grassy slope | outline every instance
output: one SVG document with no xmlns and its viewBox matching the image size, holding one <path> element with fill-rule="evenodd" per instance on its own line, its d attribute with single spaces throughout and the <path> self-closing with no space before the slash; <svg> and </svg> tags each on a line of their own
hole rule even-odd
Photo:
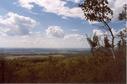
<svg viewBox="0 0 127 84">
<path fill-rule="evenodd" d="M 71 83 L 75 82 L 80 83 L 84 83 L 82 82 L 89 83 L 123 83 L 121 84 L 125 83 L 125 71 L 126 63 L 125 56 L 123 56 L 117 55 L 116 61 L 110 56 L 103 55 L 100 53 L 94 56 L 88 55 L 90 56 L 85 56 L 81 54 L 78 54 L 74 56 L 56 57 L 51 57 L 43 58 L 45 57 L 31 58 L 22 58 L 8 59 L 4 60 L 4 65 L 5 66 L 0 66 L 0 82 L 21 82 L 19 83 L 26 82 L 24 83 L 33 82 L 40 82 L 47 83 L 45 82 L 52 83 L 50 82 L 64 83 L 68 82 Z M 4 78 L 1 77 L 3 77 L 2 74 L 3 67 L 4 67 Z M 1 62 L 2 64 L 2 61 Z"/>
</svg>

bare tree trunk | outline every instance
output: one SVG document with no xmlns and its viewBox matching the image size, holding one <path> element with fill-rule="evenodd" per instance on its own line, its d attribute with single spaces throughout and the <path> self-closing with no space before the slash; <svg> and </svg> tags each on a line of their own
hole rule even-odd
<svg viewBox="0 0 127 84">
<path fill-rule="evenodd" d="M 112 31 L 110 27 L 107 23 L 108 22 L 106 22 L 103 20 L 102 20 L 104 25 L 107 26 L 110 33 L 112 37 L 112 46 L 111 44 L 113 58 L 115 59 L 116 56 L 115 55 L 114 44 L 114 40 L 115 38 Z"/>
<path fill-rule="evenodd" d="M 103 23 L 107 26 L 110 33 L 111 33 L 112 39 L 112 48 L 114 48 L 114 38 L 115 38 L 111 29 L 107 23 L 107 21 L 106 23 L 103 19 Z"/>
</svg>

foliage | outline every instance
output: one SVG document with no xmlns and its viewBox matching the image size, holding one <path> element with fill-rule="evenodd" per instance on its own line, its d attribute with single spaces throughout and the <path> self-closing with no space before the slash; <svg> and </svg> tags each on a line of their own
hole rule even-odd
<svg viewBox="0 0 127 84">
<path fill-rule="evenodd" d="M 110 48 L 111 46 L 109 42 L 109 40 L 107 35 L 105 35 L 104 40 L 104 47 L 106 48 Z"/>
<path fill-rule="evenodd" d="M 84 17 L 85 16 L 87 20 L 94 21 L 102 22 L 103 20 L 106 21 L 110 21 L 111 20 L 111 16 L 110 18 L 109 15 L 112 16 L 113 15 L 113 11 L 108 7 L 108 1 L 106 0 L 84 0 L 84 2 L 80 4 L 80 6 L 82 9 L 84 13 Z"/>
<path fill-rule="evenodd" d="M 84 0 L 83 3 L 82 3 L 79 5 L 84 13 L 84 17 L 85 15 L 86 20 L 91 21 L 95 21 L 100 22 L 104 24 L 104 28 L 107 28 L 110 33 L 111 37 L 111 43 L 110 45 L 109 40 L 108 38 L 110 37 L 106 36 L 104 38 L 104 42 L 103 40 L 104 44 L 104 47 L 107 48 L 111 48 L 113 58 L 115 59 L 116 55 L 115 57 L 115 47 L 114 43 L 115 39 L 115 35 L 114 35 L 112 30 L 110 26 L 109 27 L 108 22 L 110 22 L 112 18 L 113 14 L 113 12 L 109 6 L 108 5 L 108 1 L 106 0 Z M 120 13 L 118 18 L 120 19 L 118 20 L 126 20 L 126 15 L 127 17 L 126 13 L 127 5 L 126 3 L 123 8 L 125 9 L 121 12 L 123 13 Z M 122 38 L 125 37 L 121 35 L 124 35 L 121 31 L 120 35 L 122 36 L 120 36 L 121 40 L 119 41 L 118 42 L 118 46 L 124 45 L 125 47 L 126 45 L 126 40 Z M 87 36 L 87 39 L 91 47 L 91 50 L 93 54 L 93 50 L 95 46 L 97 46 L 97 44 L 95 45 L 92 44 L 95 44 L 94 40 L 96 39 L 93 39 L 93 41 L 89 38 Z M 95 35 L 92 37 L 95 38 Z"/>
<path fill-rule="evenodd" d="M 93 37 L 92 38 L 92 39 L 89 37 L 88 36 L 86 33 L 87 40 L 91 48 L 91 52 L 94 56 L 94 50 L 96 47 L 100 47 L 99 39 L 97 35 L 96 36 L 96 32 Z"/>
<path fill-rule="evenodd" d="M 123 10 L 121 14 L 120 12 L 118 19 L 121 20 L 127 20 L 127 5 L 126 3 L 123 7 Z"/>
<path fill-rule="evenodd" d="M 65 57 L 46 57 L 28 58 L 26 57 L 22 58 L 8 59 L 4 59 L 4 81 L 1 79 L 0 78 L 0 82 L 11 83 L 123 83 L 121 84 L 125 83 L 125 72 L 126 64 L 125 55 L 121 54 L 124 52 L 119 52 L 118 56 L 117 54 L 116 60 L 113 60 L 111 56 L 112 55 L 107 55 L 105 54 L 100 51 L 96 51 L 94 56 L 88 55 L 90 56 L 81 54 L 80 53 L 70 57 L 66 55 L 63 56 Z M 2 66 L 0 69 L 0 72 L 3 68 Z"/>
</svg>

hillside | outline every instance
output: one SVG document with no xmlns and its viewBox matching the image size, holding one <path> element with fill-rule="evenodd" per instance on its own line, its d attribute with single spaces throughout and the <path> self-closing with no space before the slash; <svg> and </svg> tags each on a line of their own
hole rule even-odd
<svg viewBox="0 0 127 84">
<path fill-rule="evenodd" d="M 40 55 L 38 57 L 32 58 L 31 57 L 29 58 L 25 57 L 9 59 L 5 58 L 1 58 L 0 75 L 0 82 L 11 83 L 53 83 L 113 83 L 124 84 L 126 79 L 126 64 L 125 55 L 117 55 L 116 59 L 115 60 L 111 57 L 113 56 L 107 56 L 100 53 L 96 54 L 97 55 L 93 56 L 90 54 L 89 54 L 86 56 L 83 55 L 85 54 L 77 54 L 73 56 L 68 55 L 56 56 L 50 56 L 44 57 Z"/>
</svg>

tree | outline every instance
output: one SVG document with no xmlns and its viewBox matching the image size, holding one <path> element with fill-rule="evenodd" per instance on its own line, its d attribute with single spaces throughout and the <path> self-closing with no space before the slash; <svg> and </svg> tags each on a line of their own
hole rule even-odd
<svg viewBox="0 0 127 84">
<path fill-rule="evenodd" d="M 110 25 L 109 27 L 108 22 L 110 22 L 112 18 L 113 14 L 113 12 L 110 8 L 109 6 L 108 8 L 108 1 L 106 0 L 84 0 L 83 3 L 82 3 L 79 5 L 83 11 L 84 13 L 84 17 L 85 15 L 86 20 L 92 21 L 96 21 L 100 22 L 104 24 L 105 28 L 107 28 L 110 33 L 112 38 L 112 42 L 111 47 L 113 51 L 113 56 L 114 54 L 114 38 L 115 38 L 112 31 Z"/>
<path fill-rule="evenodd" d="M 123 52 L 125 56 L 126 54 L 126 45 L 127 47 L 126 43 L 127 45 L 126 41 L 127 33 L 127 28 L 125 28 L 125 29 L 119 32 L 118 36 L 120 39 L 120 40 L 117 45 L 118 45 L 119 52 L 121 50 L 122 50 L 122 54 Z M 121 21 L 125 21 L 125 25 L 126 24 L 127 18 L 127 4 L 124 4 L 123 6 L 123 10 L 122 11 L 119 15 L 118 19 Z"/>
<path fill-rule="evenodd" d="M 120 31 L 118 37 L 120 37 L 121 41 L 120 39 L 121 44 L 120 42 L 121 46 L 126 46 L 126 37 L 127 29 L 125 28 L 124 30 Z M 123 10 L 119 15 L 118 19 L 120 20 L 124 20 L 127 21 L 127 4 L 124 4 L 123 6 Z"/>
<path fill-rule="evenodd" d="M 126 47 L 126 34 L 125 36 L 126 30 L 122 30 L 124 31 L 120 31 L 120 34 L 119 32 L 118 37 L 120 37 L 120 46 Z M 124 34 L 124 32 L 125 32 L 125 33 Z"/>
<path fill-rule="evenodd" d="M 118 19 L 121 20 L 127 20 L 127 10 L 126 12 L 127 8 L 127 4 L 124 4 L 122 13 L 120 13 Z"/>
<path fill-rule="evenodd" d="M 107 48 L 111 47 L 110 42 L 109 44 L 109 40 L 107 34 L 104 38 L 104 47 Z"/>
<path fill-rule="evenodd" d="M 87 40 L 90 45 L 91 49 L 91 53 L 92 53 L 94 57 L 94 49 L 99 46 L 99 39 L 97 35 L 96 36 L 96 32 L 93 37 L 92 38 L 92 39 L 89 37 L 88 36 L 86 33 Z"/>
</svg>

